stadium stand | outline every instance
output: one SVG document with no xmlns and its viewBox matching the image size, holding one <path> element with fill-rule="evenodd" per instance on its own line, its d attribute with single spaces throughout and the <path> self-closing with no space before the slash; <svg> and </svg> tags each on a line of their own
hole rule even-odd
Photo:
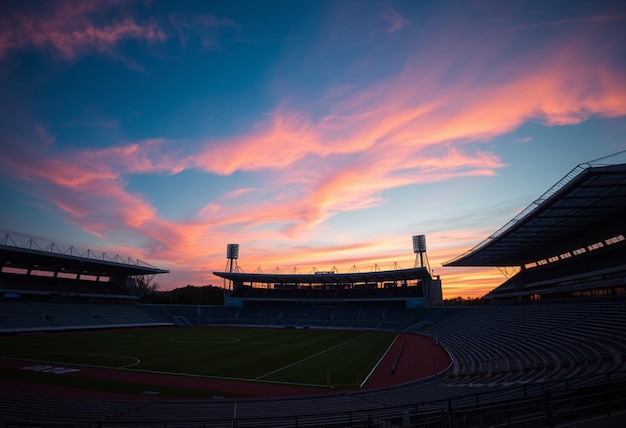
<svg viewBox="0 0 626 428">
<path fill-rule="evenodd" d="M 448 266 L 485 266 L 512 267 L 520 269 L 519 273 L 485 296 L 495 302 L 513 302 L 598 296 L 624 296 L 626 292 L 626 233 L 624 220 L 626 216 L 626 164 L 609 165 L 605 164 L 580 164 L 516 217 L 477 246 L 466 253 L 444 264 Z"/>
<path fill-rule="evenodd" d="M 0 245 L 0 260 L 2 264 L 0 275 L 0 333 L 7 333 L 95 328 L 172 324 L 171 319 L 166 322 L 158 322 L 135 304 L 139 300 L 136 278 L 150 278 L 157 274 L 168 272 L 139 261 L 117 257 L 110 258 L 104 253 L 97 256 L 89 250 L 84 250 L 73 247 L 63 250 L 53 243 L 40 243 L 32 238 L 19 245 L 14 241 L 19 238 L 4 233 Z"/>
<path fill-rule="evenodd" d="M 87 392 L 81 396 L 17 390 L 10 380 L 0 380 L 0 425 L 7 427 L 45 426 L 150 427 L 194 426 L 211 427 L 400 427 L 569 426 L 607 425 L 622 426 L 626 423 L 626 279 L 625 271 L 626 165 L 580 165 L 522 213 L 478 246 L 446 264 L 450 266 L 494 266 L 519 268 L 519 273 L 485 296 L 485 305 L 468 307 L 410 306 L 405 303 L 415 297 L 412 290 L 383 288 L 373 291 L 365 287 L 295 287 L 259 288 L 243 285 L 244 276 L 230 278 L 241 280 L 233 295 L 242 304 L 231 306 L 139 305 L 127 286 L 113 287 L 110 292 L 93 293 L 94 282 L 78 285 L 61 298 L 57 293 L 61 284 L 21 277 L 17 282 L 3 272 L 0 278 L 5 297 L 0 300 L 0 328 L 6 331 L 104 325 L 171 324 L 179 316 L 196 325 L 309 326 L 324 328 L 379 329 L 428 335 L 445 348 L 453 361 L 448 369 L 429 378 L 385 388 L 347 391 L 316 396 L 263 399 L 215 399 L 211 400 L 106 398 Z M 115 274 L 113 284 L 126 284 Z M 4 249 L 4 261 L 12 249 Z"/>
<path fill-rule="evenodd" d="M 439 277 L 432 277 L 427 267 L 416 267 L 409 269 L 401 269 L 360 273 L 356 272 L 344 274 L 335 272 L 307 274 L 249 274 L 238 272 L 213 272 L 218 276 L 233 283 L 233 291 L 227 299 L 227 305 L 249 305 L 261 302 L 275 301 L 306 303 L 314 302 L 335 304 L 345 302 L 401 302 L 408 307 L 441 305 L 441 282 Z"/>
</svg>

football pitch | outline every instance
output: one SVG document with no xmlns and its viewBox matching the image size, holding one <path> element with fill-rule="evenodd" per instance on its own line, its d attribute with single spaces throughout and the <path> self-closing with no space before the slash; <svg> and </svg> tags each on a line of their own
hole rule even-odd
<svg viewBox="0 0 626 428">
<path fill-rule="evenodd" d="M 1 377 L 47 383 L 68 381 L 59 376 L 53 377 L 34 372 L 46 370 L 40 368 L 63 366 L 70 367 L 88 367 L 115 369 L 122 371 L 187 376 L 212 379 L 285 384 L 310 387 L 341 389 L 358 387 L 366 384 L 368 378 L 393 342 L 397 334 L 377 331 L 346 331 L 303 329 L 274 329 L 227 327 L 163 327 L 159 328 L 127 329 L 83 332 L 35 334 L 0 337 L 0 357 L 23 361 L 30 367 L 28 372 L 22 370 L 18 373 L 0 372 Z M 124 389 L 109 386 L 105 387 L 89 384 L 87 389 Z"/>
</svg>

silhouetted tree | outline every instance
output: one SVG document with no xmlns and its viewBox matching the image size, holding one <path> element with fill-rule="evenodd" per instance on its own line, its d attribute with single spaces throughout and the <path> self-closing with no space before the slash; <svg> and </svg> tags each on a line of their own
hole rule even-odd
<svg viewBox="0 0 626 428">
<path fill-rule="evenodd" d="M 458 297 L 445 299 L 443 301 L 444 306 L 475 306 L 484 305 L 489 303 L 483 299 L 479 297 L 475 298 L 468 297 L 464 298 L 460 296 L 456 296 Z"/>
<path fill-rule="evenodd" d="M 137 294 L 143 304 L 149 301 L 153 294 L 159 287 L 158 283 L 150 283 L 146 281 L 144 277 L 138 277 L 135 282 L 137 287 Z"/>
<path fill-rule="evenodd" d="M 153 290 L 147 303 L 160 304 L 172 304 L 195 305 L 223 305 L 224 301 L 224 289 L 220 287 L 215 287 L 211 285 L 201 287 L 190 285 L 167 291 L 159 291 Z"/>
</svg>

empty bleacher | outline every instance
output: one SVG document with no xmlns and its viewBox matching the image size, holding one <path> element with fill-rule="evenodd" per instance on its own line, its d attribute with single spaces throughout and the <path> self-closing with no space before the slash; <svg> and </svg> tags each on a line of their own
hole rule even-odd
<svg viewBox="0 0 626 428">
<path fill-rule="evenodd" d="M 429 411 L 444 412 L 452 405 L 461 409 L 486 403 L 528 399 L 538 396 L 545 404 L 545 391 L 587 387 L 616 378 L 626 379 L 626 302 L 593 302 L 411 309 L 387 306 L 343 306 L 263 305 L 245 308 L 187 307 L 180 305 L 130 305 L 120 312 L 139 321 L 145 316 L 158 322 L 181 315 L 192 318 L 200 312 L 200 320 L 218 319 L 234 322 L 254 320 L 272 325 L 319 322 L 328 327 L 359 326 L 359 322 L 392 322 L 396 326 L 431 336 L 447 349 L 454 362 L 448 371 L 429 379 L 379 390 L 346 392 L 339 394 L 266 400 L 97 400 L 35 393 L 31 395 L 4 391 L 0 396 L 0 422 L 12 427 L 11 421 L 36 424 L 44 421 L 100 424 L 104 427 L 141 426 L 178 426 L 227 426 L 299 426 L 331 424 L 335 426 L 349 426 L 349 422 L 383 420 L 398 414 L 418 415 Z M 0 302 L 3 324 L 15 315 L 15 322 L 42 323 L 41 314 L 46 314 L 45 323 L 54 323 L 64 310 L 71 313 L 81 322 L 120 321 L 103 305 L 77 305 L 71 310 L 63 304 L 54 312 L 49 303 Z M 12 405 L 14 401 L 32 400 L 27 412 L 23 405 Z"/>
<path fill-rule="evenodd" d="M 282 300 L 305 299 L 331 300 L 344 299 L 366 299 L 372 301 L 383 299 L 397 299 L 417 297 L 423 297 L 423 286 L 410 286 L 406 287 L 398 286 L 380 287 L 360 285 L 361 286 L 348 287 L 340 284 L 338 285 L 326 285 L 322 287 L 310 286 L 284 286 L 277 288 L 242 286 L 235 287 L 231 297 L 237 298 L 262 300 L 273 299 Z"/>
<path fill-rule="evenodd" d="M 491 381 L 506 382 L 525 382 L 565 378 L 602 373 L 625 368 L 626 356 L 624 346 L 619 346 L 625 339 L 626 303 L 605 302 L 585 303 L 495 306 L 471 308 L 461 316 L 431 325 L 421 331 L 434 337 L 448 349 L 454 362 L 451 375 L 461 378 L 483 378 L 487 375 Z"/>
<path fill-rule="evenodd" d="M 30 301 L 0 301 L 0 333 L 7 333 L 37 331 L 54 331 L 76 329 L 84 329 L 146 325 L 162 325 L 172 323 L 172 319 L 165 321 L 156 319 L 138 305 L 130 304 L 112 304 L 52 302 Z"/>
</svg>

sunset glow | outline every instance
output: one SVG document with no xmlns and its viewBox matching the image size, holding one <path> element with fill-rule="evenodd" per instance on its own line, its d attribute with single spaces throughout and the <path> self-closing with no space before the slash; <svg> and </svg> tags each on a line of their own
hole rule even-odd
<svg viewBox="0 0 626 428">
<path fill-rule="evenodd" d="M 2 230 L 141 259 L 172 272 L 155 278 L 161 289 L 222 282 L 210 272 L 224 270 L 227 243 L 240 243 L 239 267 L 245 271 L 337 270 L 413 267 L 411 235 L 426 234 L 431 270 L 442 277 L 444 297 L 480 297 L 506 279 L 496 268 L 444 268 L 440 265 L 477 245 L 536 199 L 576 165 L 626 149 L 626 5 L 622 2 L 416 2 L 412 1 L 358 2 L 349 1 L 249 2 L 78 1 L 30 2 L 11 0 L 0 6 L 0 51 L 2 104 L 0 108 L 0 185 Z"/>
</svg>

